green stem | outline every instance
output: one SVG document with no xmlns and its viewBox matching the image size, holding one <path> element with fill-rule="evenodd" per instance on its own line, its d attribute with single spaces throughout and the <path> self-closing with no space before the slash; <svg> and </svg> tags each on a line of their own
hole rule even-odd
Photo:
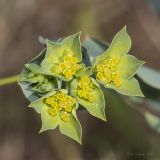
<svg viewBox="0 0 160 160">
<path fill-rule="evenodd" d="M 18 81 L 19 75 L 14 75 L 16 76 L 13 76 L 5 78 L 0 78 L 0 86 L 7 85 L 12 83 L 16 83 Z"/>
</svg>

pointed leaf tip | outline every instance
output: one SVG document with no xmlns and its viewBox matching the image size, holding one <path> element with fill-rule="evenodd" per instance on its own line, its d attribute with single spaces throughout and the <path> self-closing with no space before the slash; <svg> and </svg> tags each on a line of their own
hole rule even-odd
<svg viewBox="0 0 160 160">
<path fill-rule="evenodd" d="M 82 144 L 82 130 L 81 125 L 77 118 L 75 116 L 71 115 L 70 120 L 69 122 L 65 122 L 61 120 L 59 123 L 59 129 L 61 133 L 73 139 L 79 143 Z"/>
</svg>

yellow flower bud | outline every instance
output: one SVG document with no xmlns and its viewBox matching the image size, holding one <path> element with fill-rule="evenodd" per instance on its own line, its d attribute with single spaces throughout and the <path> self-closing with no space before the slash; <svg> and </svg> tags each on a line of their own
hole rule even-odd
<svg viewBox="0 0 160 160">
<path fill-rule="evenodd" d="M 104 78 L 106 83 L 107 83 L 111 82 L 112 78 L 111 79 L 111 74 L 106 74 L 105 78 Z"/>
<path fill-rule="evenodd" d="M 97 66 L 97 71 L 100 72 L 104 70 L 104 65 L 100 64 L 98 65 Z"/>
<path fill-rule="evenodd" d="M 97 79 L 104 83 L 111 83 L 115 85 L 117 87 L 119 87 L 121 84 L 121 82 L 118 74 L 116 70 L 117 70 L 118 62 L 119 64 L 119 59 L 117 58 L 108 58 L 104 60 L 104 63 L 97 65 L 97 73 L 96 75 Z"/>
<path fill-rule="evenodd" d="M 93 82 L 92 84 L 91 78 L 88 77 L 88 76 L 85 76 L 81 77 L 81 78 L 78 84 L 77 94 L 80 98 L 84 98 L 84 99 L 89 101 L 91 102 L 95 101 L 94 95 L 92 91 L 93 91 L 94 87 Z"/>
<path fill-rule="evenodd" d="M 52 101 L 51 106 L 54 107 L 58 108 L 58 103 L 56 101 Z"/>
<path fill-rule="evenodd" d="M 49 97 L 45 99 L 46 104 L 47 104 L 51 105 L 54 100 L 52 97 Z"/>
<path fill-rule="evenodd" d="M 69 105 L 70 106 L 66 106 L 65 109 L 66 112 L 71 112 L 72 111 L 72 107 Z"/>
<path fill-rule="evenodd" d="M 72 52 L 70 51 L 66 51 L 67 54 L 64 56 L 63 61 L 63 62 L 57 65 L 56 69 L 56 73 L 61 76 L 63 76 L 68 79 L 72 78 L 72 76 L 76 74 L 76 73 L 79 69 L 79 64 L 77 64 L 78 60 L 77 57 L 74 57 Z"/>
<path fill-rule="evenodd" d="M 80 89 L 79 88 L 77 93 L 79 97 L 83 97 L 83 90 Z"/>
<path fill-rule="evenodd" d="M 51 116 L 55 116 L 58 112 L 56 108 L 51 108 L 49 109 L 49 113 Z"/>
<path fill-rule="evenodd" d="M 103 72 L 98 72 L 97 74 L 97 78 L 100 79 L 100 80 L 104 78 L 104 76 Z"/>
<path fill-rule="evenodd" d="M 70 78 L 73 76 L 73 71 L 71 69 L 67 71 L 66 70 L 65 77 L 69 79 Z"/>
<path fill-rule="evenodd" d="M 114 83 L 118 88 L 121 84 L 121 82 L 119 78 L 115 79 L 114 78 Z"/>
<path fill-rule="evenodd" d="M 60 112 L 64 113 L 60 116 L 62 116 L 62 119 L 64 119 L 64 121 L 67 121 L 67 118 L 66 118 L 68 114 L 65 113 L 70 112 L 71 112 L 74 107 L 76 103 L 76 100 L 72 97 L 61 92 L 57 92 L 57 93 L 51 96 L 46 98 L 44 102 L 48 105 L 49 109 L 48 112 L 51 116 L 55 116 L 58 113 L 62 113 Z"/>
<path fill-rule="evenodd" d="M 70 120 L 70 114 L 66 112 L 62 112 L 60 116 L 63 121 L 65 122 L 69 122 Z"/>
<path fill-rule="evenodd" d="M 94 102 L 96 99 L 96 98 L 94 94 L 90 94 L 89 99 L 90 102 Z"/>
</svg>

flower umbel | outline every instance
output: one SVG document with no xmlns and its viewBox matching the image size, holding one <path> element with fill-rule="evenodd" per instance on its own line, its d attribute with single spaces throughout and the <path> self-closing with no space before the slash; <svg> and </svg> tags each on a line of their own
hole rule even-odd
<svg viewBox="0 0 160 160">
<path fill-rule="evenodd" d="M 105 121 L 106 121 L 105 110 L 105 104 L 103 92 L 101 90 L 99 84 L 91 77 L 91 72 L 87 68 L 84 72 L 83 76 L 76 78 L 78 79 L 73 79 L 70 85 L 71 91 L 71 93 L 75 98 L 77 102 L 87 109 L 90 114 Z"/>
<path fill-rule="evenodd" d="M 79 68 L 79 64 L 77 64 L 78 60 L 77 57 L 75 57 L 73 53 L 71 53 L 73 52 L 68 50 L 67 49 L 66 54 L 63 58 L 63 62 L 59 63 L 56 67 L 56 71 L 59 76 L 63 76 L 67 79 L 68 79 L 72 78 L 73 74 L 74 76 L 75 74 L 78 70 Z"/>
<path fill-rule="evenodd" d="M 41 114 L 42 123 L 42 127 L 41 128 L 40 133 L 47 130 L 54 129 L 58 127 L 61 133 L 71 138 L 72 138 L 78 142 L 81 143 L 81 137 L 82 131 L 80 121 L 79 123 L 76 113 L 77 108 L 78 110 L 78 105 L 77 101 L 73 97 L 68 94 L 68 90 L 64 89 L 60 89 L 62 90 L 54 90 L 50 92 L 44 96 L 39 99 L 35 101 L 30 104 L 30 107 L 33 107 L 37 112 Z"/>
<path fill-rule="evenodd" d="M 75 106 L 76 102 L 74 98 L 61 92 L 57 92 L 57 93 L 44 99 L 45 104 L 47 104 L 49 108 L 48 109 L 48 113 L 52 116 L 54 117 L 55 116 L 58 114 L 60 115 L 61 120 L 66 121 L 64 122 L 69 122 L 70 120 L 70 115 L 74 106 Z"/>
<path fill-rule="evenodd" d="M 25 95 L 31 102 L 29 106 L 34 108 L 41 116 L 42 122 L 41 132 L 52 129 L 58 128 L 61 133 L 81 143 L 81 138 L 82 132 L 81 125 L 78 119 L 76 112 L 83 107 L 92 115 L 102 120 L 106 121 L 105 108 L 105 98 L 100 84 L 104 85 L 105 88 L 111 88 L 124 95 L 133 96 L 143 96 L 138 82 L 134 76 L 139 68 L 144 62 L 139 60 L 135 57 L 127 54 L 131 47 L 131 39 L 125 27 L 115 35 L 109 47 L 97 41 L 88 41 L 82 45 L 80 39 L 80 32 L 66 37 L 55 42 L 46 39 L 46 47 L 39 55 L 27 64 L 23 70 L 19 80 L 19 83 Z"/>
<path fill-rule="evenodd" d="M 139 67 L 144 64 L 144 62 L 139 60 L 135 57 L 131 55 L 127 55 L 131 47 L 131 39 L 128 33 L 127 32 L 126 27 L 125 27 L 117 33 L 114 37 L 108 49 L 101 54 L 101 55 L 97 56 L 93 64 L 93 68 L 98 82 L 104 85 L 105 88 L 111 88 L 124 95 L 133 96 L 142 96 L 143 98 L 143 93 L 142 93 L 137 80 L 133 77 L 136 73 Z"/>
<path fill-rule="evenodd" d="M 97 75 L 97 79 L 103 83 L 106 84 L 108 83 L 113 84 L 117 87 L 118 87 L 122 84 L 121 83 L 120 77 L 117 71 L 117 67 L 119 62 L 119 59 L 117 58 L 106 58 L 104 61 L 104 63 L 100 64 L 99 63 L 96 67 Z"/>
<path fill-rule="evenodd" d="M 46 39 L 46 52 L 45 57 L 42 62 L 41 65 L 40 72 L 44 74 L 54 76 L 60 78 L 65 81 L 70 81 L 80 68 L 80 67 L 82 60 L 82 55 L 80 37 L 80 33 L 79 33 L 72 35 L 65 38 L 60 42 L 55 43 Z"/>
<path fill-rule="evenodd" d="M 91 101 L 89 102 L 94 102 L 95 100 L 95 96 L 93 92 L 92 92 L 94 88 L 93 84 L 91 80 L 92 79 L 87 76 L 83 76 L 83 78 L 82 76 L 78 84 L 77 92 L 78 96 L 85 99 L 86 100 Z"/>
</svg>

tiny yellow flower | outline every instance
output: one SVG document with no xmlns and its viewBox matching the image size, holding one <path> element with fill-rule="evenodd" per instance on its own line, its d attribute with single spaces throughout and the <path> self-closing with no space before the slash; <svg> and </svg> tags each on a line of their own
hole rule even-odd
<svg viewBox="0 0 160 160">
<path fill-rule="evenodd" d="M 94 102 L 96 97 L 95 96 L 92 91 L 93 91 L 94 87 L 93 89 L 93 84 L 91 80 L 92 79 L 87 76 L 82 76 L 78 84 L 77 93 L 78 96 L 85 99 L 86 100 L 91 101 L 89 102 Z"/>
<path fill-rule="evenodd" d="M 74 72 L 72 69 L 67 70 L 64 74 L 64 76 L 68 79 L 69 79 L 73 76 Z"/>
<path fill-rule="evenodd" d="M 67 106 L 65 106 L 65 111 L 67 112 L 71 112 L 72 111 L 72 107 L 69 105 Z"/>
<path fill-rule="evenodd" d="M 78 60 L 72 53 L 71 51 L 66 51 L 66 54 L 63 59 L 63 62 L 59 63 L 56 67 L 56 72 L 59 76 L 63 76 L 67 79 L 68 79 L 72 78 L 73 74 L 74 76 L 75 74 L 79 69 L 79 64 L 77 64 Z"/>
<path fill-rule="evenodd" d="M 48 97 L 45 102 L 47 102 L 45 103 L 51 105 L 54 100 L 52 97 Z"/>
<path fill-rule="evenodd" d="M 94 102 L 95 100 L 95 95 L 92 93 L 91 93 L 88 98 L 90 102 Z"/>
<path fill-rule="evenodd" d="M 117 58 L 106 58 L 102 64 L 98 64 L 96 67 L 97 75 L 96 74 L 97 79 L 103 83 L 109 83 L 113 84 L 117 87 L 119 87 L 121 84 L 120 77 L 119 79 L 119 74 L 117 72 L 117 68 L 119 61 L 119 59 Z"/>
<path fill-rule="evenodd" d="M 66 112 L 62 112 L 60 116 L 63 121 L 65 122 L 69 122 L 70 120 L 70 114 Z"/>
<path fill-rule="evenodd" d="M 104 76 L 103 72 L 100 72 L 100 70 L 97 74 L 97 78 L 99 79 L 103 79 L 104 77 Z"/>
<path fill-rule="evenodd" d="M 70 121 L 69 120 L 69 115 L 71 114 L 72 110 L 74 107 L 76 103 L 75 99 L 72 97 L 66 94 L 61 92 L 57 92 L 57 93 L 51 96 L 46 98 L 44 102 L 46 103 L 44 104 L 47 104 L 49 108 L 48 113 L 52 116 L 56 116 L 59 112 L 60 114 L 61 119 L 65 121 L 66 122 Z"/>
<path fill-rule="evenodd" d="M 56 108 L 56 107 L 52 108 L 48 108 L 50 109 L 48 111 L 51 116 L 55 116 L 58 112 Z"/>
</svg>

